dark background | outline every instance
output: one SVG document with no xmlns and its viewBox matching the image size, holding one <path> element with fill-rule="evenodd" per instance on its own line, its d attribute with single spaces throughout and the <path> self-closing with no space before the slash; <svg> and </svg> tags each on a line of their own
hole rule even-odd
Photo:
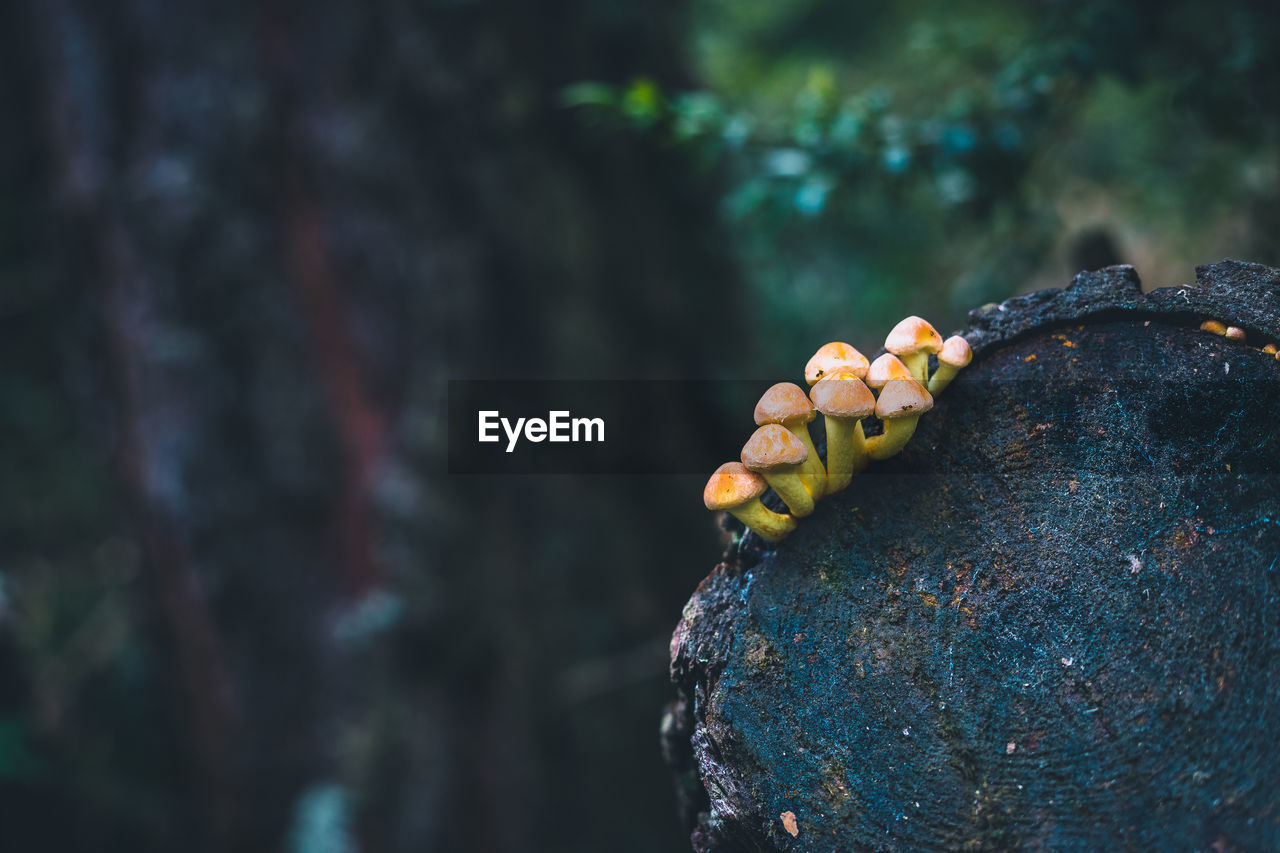
<svg viewBox="0 0 1280 853">
<path fill-rule="evenodd" d="M 917 312 L 949 332 L 970 308 L 1116 261 L 1135 263 L 1148 286 L 1192 281 L 1192 266 L 1226 256 L 1280 263 L 1279 25 L 1270 3 L 938 2 L 659 0 L 652 2 L 121 2 L 18 0 L 0 6 L 0 687 L 0 848 L 17 850 L 642 851 L 687 849 L 657 741 L 669 635 L 683 603 L 722 548 L 714 517 L 698 505 L 703 476 L 446 476 L 445 409 L 449 379 L 796 379 L 813 348 L 837 337 L 872 352 L 895 320 Z M 750 429 L 749 407 L 673 398 L 732 457 Z"/>
</svg>

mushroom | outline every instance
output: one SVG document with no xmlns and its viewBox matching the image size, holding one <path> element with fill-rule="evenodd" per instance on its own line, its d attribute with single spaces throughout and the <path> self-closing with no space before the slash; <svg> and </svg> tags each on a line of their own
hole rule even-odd
<svg viewBox="0 0 1280 853">
<path fill-rule="evenodd" d="M 958 335 L 947 338 L 938 354 L 938 365 L 927 384 L 927 391 L 936 398 L 950 383 L 959 371 L 970 363 L 972 359 L 972 351 L 970 345 L 964 337 Z"/>
<path fill-rule="evenodd" d="M 1224 324 L 1216 320 L 1206 320 L 1200 325 L 1200 329 L 1220 336 L 1226 334 L 1227 328 Z"/>
<path fill-rule="evenodd" d="M 1225 329 L 1224 336 L 1233 341 L 1244 342 L 1247 336 L 1245 331 L 1239 327 L 1229 326 Z"/>
<path fill-rule="evenodd" d="M 1262 347 L 1262 352 L 1273 355 L 1277 355 L 1278 350 L 1275 344 L 1270 343 Z"/>
<path fill-rule="evenodd" d="M 932 408 L 933 399 L 925 387 L 913 379 L 892 379 L 886 383 L 880 393 L 875 410 L 876 415 L 884 424 L 884 433 L 866 440 L 867 455 L 872 459 L 879 460 L 886 459 L 898 453 L 907 443 L 914 433 L 918 420 L 922 414 Z"/>
<path fill-rule="evenodd" d="M 885 353 L 872 362 L 865 378 L 866 383 L 870 388 L 878 390 L 884 386 L 889 379 L 914 379 L 914 376 L 904 363 L 891 353 Z"/>
<path fill-rule="evenodd" d="M 803 443 L 790 431 L 778 424 L 767 424 L 758 428 L 741 450 L 741 460 L 745 467 L 760 474 L 788 506 L 795 517 L 802 517 L 812 513 L 814 506 L 812 496 L 800 479 L 798 469 L 808 457 L 808 452 Z"/>
<path fill-rule="evenodd" d="M 835 369 L 814 385 L 810 393 L 816 409 L 823 413 L 826 427 L 826 460 L 827 476 L 824 494 L 832 494 L 847 487 L 853 475 L 865 467 L 867 460 L 861 419 L 875 412 L 876 400 L 871 391 L 851 367 Z"/>
<path fill-rule="evenodd" d="M 925 320 L 916 316 L 911 316 L 898 323 L 891 331 L 885 341 L 885 349 L 901 359 L 918 382 L 925 383 L 928 378 L 928 359 L 930 354 L 939 352 L 943 344 L 942 338 L 935 328 Z"/>
<path fill-rule="evenodd" d="M 720 510 L 727 511 L 762 538 L 774 542 L 779 541 L 796 528 L 796 521 L 792 516 L 775 512 L 765 507 L 759 497 L 767 488 L 766 480 L 739 462 L 729 462 L 720 466 L 710 477 L 704 489 L 704 504 L 710 510 L 716 511 Z"/>
<path fill-rule="evenodd" d="M 867 358 L 855 348 L 844 342 L 831 342 L 822 346 L 807 363 L 805 369 L 805 378 L 808 385 L 813 386 L 826 375 L 839 368 L 844 367 L 852 369 L 859 379 L 865 378 L 869 365 Z"/>
<path fill-rule="evenodd" d="M 822 496 L 827 474 L 810 437 L 808 423 L 816 417 L 816 412 L 805 391 L 794 383 L 780 382 L 769 388 L 760 399 L 754 411 L 754 420 L 757 425 L 779 424 L 794 434 L 807 451 L 807 458 L 803 462 L 799 473 L 811 496 L 818 498 Z"/>
</svg>

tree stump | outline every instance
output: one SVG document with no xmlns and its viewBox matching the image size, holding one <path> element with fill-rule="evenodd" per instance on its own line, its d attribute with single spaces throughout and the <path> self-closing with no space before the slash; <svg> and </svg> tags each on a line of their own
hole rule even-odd
<svg viewBox="0 0 1280 853">
<path fill-rule="evenodd" d="M 1280 849 L 1280 656 L 1280 507 L 1278 492 L 1280 363 L 1260 347 L 1280 339 L 1280 270 L 1227 260 L 1198 270 L 1198 286 L 1143 292 L 1130 266 L 1082 274 L 1065 290 L 1040 292 L 972 312 L 966 331 L 976 359 L 938 400 L 904 453 L 859 475 L 847 490 L 826 500 L 776 549 L 751 534 L 732 548 L 691 597 L 672 641 L 672 676 L 678 692 L 663 721 L 664 744 L 695 851 L 1039 849 Z M 1207 318 L 1245 328 L 1246 344 L 1198 330 Z"/>
</svg>

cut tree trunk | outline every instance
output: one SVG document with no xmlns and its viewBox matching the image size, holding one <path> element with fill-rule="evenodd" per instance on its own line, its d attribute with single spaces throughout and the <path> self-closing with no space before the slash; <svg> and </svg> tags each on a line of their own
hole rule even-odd
<svg viewBox="0 0 1280 853">
<path fill-rule="evenodd" d="M 861 473 L 847 491 L 825 500 L 776 551 L 751 534 L 731 550 L 690 599 L 672 642 L 672 674 L 679 693 L 664 722 L 664 739 L 695 850 L 1280 849 L 1280 708 L 1274 686 L 1280 683 L 1280 513 L 1276 501 L 1280 455 L 1280 361 L 1260 348 L 1280 338 L 1280 270 L 1229 261 L 1198 269 L 1198 285 L 1144 293 L 1129 266 L 1083 274 L 1066 290 L 1037 293 L 975 311 L 966 332 L 976 359 L 938 400 L 903 455 Z M 1246 329 L 1246 344 L 1198 330 L 1211 317 Z"/>
</svg>

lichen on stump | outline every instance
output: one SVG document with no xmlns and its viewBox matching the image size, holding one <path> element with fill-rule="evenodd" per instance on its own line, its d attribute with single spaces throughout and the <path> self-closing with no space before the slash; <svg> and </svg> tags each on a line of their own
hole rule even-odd
<svg viewBox="0 0 1280 853">
<path fill-rule="evenodd" d="M 846 491 L 829 498 L 778 547 L 748 535 L 705 580 L 689 601 L 671 644 L 677 697 L 663 721 L 664 744 L 695 850 L 1280 849 L 1280 444 L 1280 362 L 1258 348 L 1280 338 L 1280 270 L 1226 261 L 1199 270 L 1199 286 L 1142 293 L 1131 267 L 1084 274 L 1065 290 L 1039 293 L 973 312 L 966 332 L 976 357 L 928 414 L 903 454 L 860 473 Z M 1247 345 L 1198 330 L 1207 317 L 1246 329 Z"/>
</svg>

